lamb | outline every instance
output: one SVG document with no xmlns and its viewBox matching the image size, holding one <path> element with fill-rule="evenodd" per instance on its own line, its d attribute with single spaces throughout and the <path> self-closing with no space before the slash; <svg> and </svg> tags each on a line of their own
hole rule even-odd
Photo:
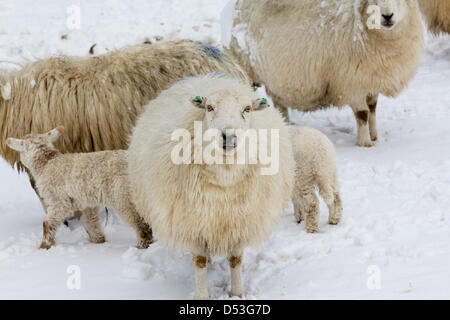
<svg viewBox="0 0 450 320">
<path fill-rule="evenodd" d="M 342 204 L 339 189 L 336 164 L 336 157 L 334 147 L 330 140 L 322 133 L 314 129 L 305 127 L 291 126 L 290 133 L 294 158 L 296 162 L 296 174 L 295 185 L 292 200 L 293 200 L 295 217 L 299 224 L 305 219 L 307 232 L 312 233 L 318 232 L 319 204 L 315 191 L 316 187 L 326 203 L 329 209 L 329 224 L 338 224 L 342 216 Z"/>
<path fill-rule="evenodd" d="M 433 34 L 437 35 L 441 33 L 446 33 L 450 34 L 450 1 L 446 0 L 418 0 L 420 8 L 425 19 L 428 25 L 428 28 Z"/>
<path fill-rule="evenodd" d="M 376 125 L 376 110 L 379 93 L 392 98 L 397 96 L 407 85 L 416 73 L 424 47 L 424 34 L 417 0 L 305 0 L 301 1 L 283 0 L 238 0 L 235 7 L 233 26 L 230 46 L 233 53 L 248 72 L 254 82 L 265 84 L 276 105 L 287 115 L 289 107 L 304 111 L 312 111 L 330 106 L 342 107 L 348 105 L 352 107 L 357 125 L 357 146 L 371 147 L 378 137 Z"/>
<path fill-rule="evenodd" d="M 20 161 L 29 171 L 35 179 L 37 189 L 43 200 L 47 213 L 43 225 L 43 238 L 40 249 L 48 249 L 55 244 L 55 235 L 57 228 L 71 210 L 85 210 L 82 216 L 82 222 L 92 241 L 96 243 L 104 243 L 105 239 L 101 229 L 96 210 L 86 208 L 95 208 L 99 206 L 111 206 L 127 222 L 136 229 L 138 240 L 137 248 L 147 248 L 152 242 L 152 231 L 148 224 L 142 220 L 131 201 L 127 171 L 126 151 L 120 150 L 78 154 L 61 154 L 53 145 L 63 133 L 63 127 L 58 127 L 44 134 L 29 134 L 23 139 L 8 138 L 6 144 L 12 149 L 20 152 Z"/>
<path fill-rule="evenodd" d="M 169 85 L 184 77 L 220 71 L 248 81 L 246 75 L 230 56 L 228 52 L 206 44 L 189 41 L 177 41 L 148 45 L 137 45 L 96 57 L 83 58 L 62 56 L 38 61 L 27 65 L 21 70 L 9 74 L 5 72 L 0 73 L 1 96 L 0 101 L 0 155 L 13 166 L 17 166 L 20 171 L 25 170 L 19 160 L 19 155 L 4 144 L 7 137 L 21 137 L 33 132 L 45 132 L 61 124 L 66 128 L 66 135 L 55 145 L 63 153 L 75 153 L 122 149 L 127 149 L 127 139 L 138 115 L 143 111 L 143 106 Z M 36 190 L 34 178 L 29 174 L 32 187 Z"/>
<path fill-rule="evenodd" d="M 245 247 L 260 243 L 268 238 L 276 225 L 283 210 L 289 202 L 292 191 L 295 167 L 288 128 L 279 112 L 274 108 L 267 108 L 267 99 L 259 99 L 251 87 L 237 80 L 218 74 L 191 78 L 181 81 L 161 93 L 159 97 L 147 105 L 131 135 L 129 151 L 129 174 L 132 187 L 132 197 L 140 214 L 152 227 L 160 242 L 173 248 L 190 250 L 196 274 L 196 299 L 209 299 L 207 286 L 206 271 L 209 256 L 227 256 L 230 264 L 232 285 L 230 295 L 240 297 L 244 294 L 241 273 L 242 256 Z M 259 146 L 258 154 L 251 157 L 250 151 L 242 163 L 237 161 L 236 154 L 255 144 L 245 144 L 245 135 L 233 133 L 239 130 L 257 132 L 270 141 L 271 156 L 279 157 L 278 170 L 263 172 L 269 166 L 261 155 L 261 150 L 268 150 Z M 214 152 L 209 149 L 206 136 L 216 131 Z M 208 160 L 207 154 L 219 155 L 214 161 Z M 277 131 L 280 139 L 273 141 L 276 135 Z M 278 150 L 272 149 L 278 144 Z"/>
</svg>

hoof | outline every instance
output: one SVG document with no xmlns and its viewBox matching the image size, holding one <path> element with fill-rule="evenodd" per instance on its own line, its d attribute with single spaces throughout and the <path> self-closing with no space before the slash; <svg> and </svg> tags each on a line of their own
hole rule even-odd
<svg viewBox="0 0 450 320">
<path fill-rule="evenodd" d="M 201 296 L 195 296 L 194 300 L 210 300 L 210 299 L 209 295 L 205 295 L 207 296 L 199 295 Z"/>
<path fill-rule="evenodd" d="M 378 137 L 376 136 L 372 137 L 371 138 L 372 141 L 377 141 Z"/>
<path fill-rule="evenodd" d="M 306 228 L 307 233 L 312 233 L 310 234 L 319 233 L 319 228 L 317 227 L 313 227 L 311 228 Z"/>
<path fill-rule="evenodd" d="M 91 242 L 99 244 L 107 242 L 106 241 L 104 236 L 99 236 L 101 237 L 91 238 Z"/>
<path fill-rule="evenodd" d="M 52 246 L 52 244 L 48 244 L 47 242 L 42 242 L 40 246 L 40 249 L 45 249 L 47 250 L 51 248 Z"/>
<path fill-rule="evenodd" d="M 136 247 L 139 249 L 147 249 L 153 242 L 154 244 L 154 240 L 148 239 L 146 240 L 140 240 L 137 245 Z"/>
<path fill-rule="evenodd" d="M 242 293 L 237 293 L 229 292 L 229 297 L 231 298 L 236 297 L 242 299 L 243 295 Z"/>
<path fill-rule="evenodd" d="M 340 219 L 329 219 L 329 224 L 332 225 L 337 225 L 340 221 Z"/>
<path fill-rule="evenodd" d="M 368 148 L 373 147 L 373 142 L 368 142 L 364 143 L 358 143 L 357 145 L 361 147 L 365 147 Z"/>
</svg>

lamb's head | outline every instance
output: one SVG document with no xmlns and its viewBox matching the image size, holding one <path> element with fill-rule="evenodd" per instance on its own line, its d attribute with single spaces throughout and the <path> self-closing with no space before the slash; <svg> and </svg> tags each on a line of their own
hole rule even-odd
<svg viewBox="0 0 450 320">
<path fill-rule="evenodd" d="M 204 130 L 215 129 L 219 131 L 221 136 L 221 144 L 226 153 L 232 152 L 237 148 L 238 140 L 237 142 L 236 129 L 244 130 L 251 129 L 252 113 L 265 109 L 268 105 L 266 98 L 256 98 L 252 95 L 246 94 L 237 89 L 218 90 L 207 97 L 196 96 L 192 99 L 192 103 L 197 107 L 205 110 L 204 121 Z"/>
<path fill-rule="evenodd" d="M 23 139 L 9 138 L 6 140 L 6 144 L 12 149 L 20 152 L 20 158 L 22 163 L 28 168 L 32 165 L 32 161 L 36 158 L 36 154 L 41 153 L 49 154 L 49 152 L 57 150 L 53 145 L 64 132 L 64 128 L 60 126 L 54 129 L 53 129 L 46 133 L 41 134 L 37 134 L 33 133 L 26 135 Z"/>
<path fill-rule="evenodd" d="M 371 20 L 373 21 L 377 21 L 379 25 L 377 30 L 385 31 L 389 30 L 393 30 L 407 17 L 409 10 L 409 0 L 368 0 L 368 5 L 366 9 L 366 13 L 368 16 L 368 24 Z"/>
</svg>

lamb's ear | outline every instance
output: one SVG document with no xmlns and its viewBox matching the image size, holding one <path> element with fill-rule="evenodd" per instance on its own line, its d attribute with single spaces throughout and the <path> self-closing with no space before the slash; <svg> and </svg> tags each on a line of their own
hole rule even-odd
<svg viewBox="0 0 450 320">
<path fill-rule="evenodd" d="M 269 106 L 268 101 L 266 98 L 261 98 L 263 99 L 257 99 L 253 101 L 253 111 L 257 111 L 262 110 L 268 107 Z"/>
<path fill-rule="evenodd" d="M 25 140 L 18 139 L 12 138 L 8 138 L 6 141 L 7 146 L 16 151 L 20 152 L 24 152 L 28 150 L 27 146 L 28 146 Z"/>
<path fill-rule="evenodd" d="M 205 108 L 207 99 L 206 97 L 196 96 L 191 99 L 192 104 L 197 107 L 203 109 Z"/>
<path fill-rule="evenodd" d="M 59 126 L 54 129 L 53 129 L 46 134 L 50 137 L 51 144 L 57 141 L 60 136 L 64 133 L 64 127 L 60 126 Z"/>
</svg>

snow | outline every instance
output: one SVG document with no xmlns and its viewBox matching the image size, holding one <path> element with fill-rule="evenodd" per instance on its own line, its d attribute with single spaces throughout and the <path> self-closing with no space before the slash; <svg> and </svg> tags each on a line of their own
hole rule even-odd
<svg viewBox="0 0 450 320">
<path fill-rule="evenodd" d="M 304 226 L 295 224 L 291 205 L 284 214 L 279 225 L 270 240 L 258 247 L 246 249 L 244 260 L 244 281 L 248 299 L 300 299 L 337 298 L 382 299 L 450 298 L 450 210 L 450 37 L 430 38 L 420 69 L 408 89 L 395 99 L 381 98 L 379 102 L 378 123 L 380 140 L 371 149 L 355 147 L 356 126 L 350 109 L 332 109 L 306 114 L 292 111 L 296 123 L 317 128 L 324 132 L 336 145 L 344 211 L 343 221 L 337 226 L 327 225 L 326 206 L 321 202 L 320 234 L 306 234 Z M 48 251 L 38 249 L 42 234 L 43 211 L 25 176 L 19 175 L 2 160 L 0 164 L 0 291 L 0 298 L 81 299 L 192 299 L 194 291 L 194 276 L 190 255 L 186 252 L 175 252 L 156 243 L 146 250 L 134 249 L 136 239 L 133 230 L 110 211 L 109 217 L 103 209 L 101 217 L 107 240 L 106 244 L 91 244 L 80 222 L 72 222 L 69 228 L 61 226 L 57 234 L 57 245 Z M 228 0 L 137 0 L 131 1 L 109 0 L 83 1 L 40 0 L 9 0 L 0 2 L 0 60 L 20 63 L 57 54 L 88 55 L 89 48 L 96 42 L 95 54 L 158 37 L 168 40 L 186 38 L 214 43 L 221 41 L 220 14 Z M 227 299 L 230 281 L 227 260 L 216 257 L 208 271 L 210 293 L 214 299 Z M 67 29 L 67 10 L 70 5 L 79 5 L 81 29 Z M 80 290 L 68 285 L 76 269 L 80 271 Z M 14 64 L 2 63 L 3 68 L 17 68 Z"/>
</svg>

